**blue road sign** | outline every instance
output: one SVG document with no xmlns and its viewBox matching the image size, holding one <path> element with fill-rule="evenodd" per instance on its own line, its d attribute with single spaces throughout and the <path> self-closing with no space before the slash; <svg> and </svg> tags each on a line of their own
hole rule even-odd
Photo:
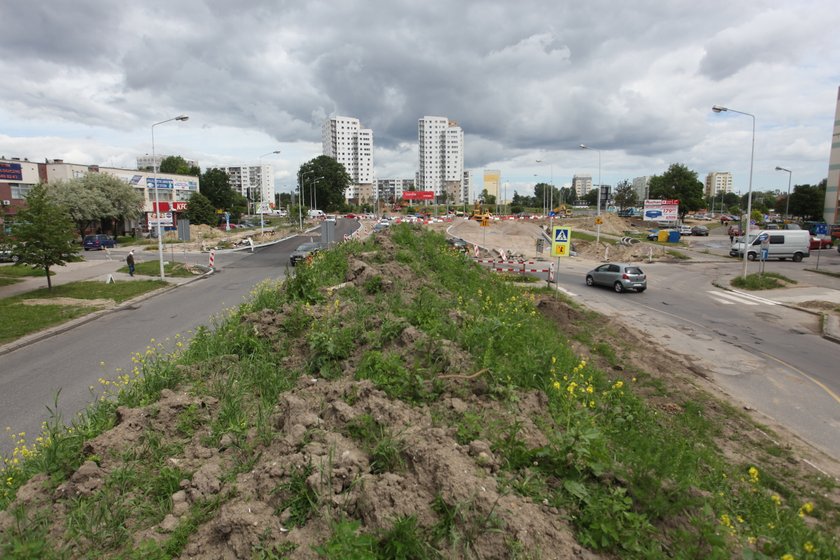
<svg viewBox="0 0 840 560">
<path fill-rule="evenodd" d="M 568 235 L 569 231 L 568 229 L 560 228 L 555 228 L 555 234 L 554 243 L 565 243 L 569 241 Z"/>
<path fill-rule="evenodd" d="M 759 235 L 758 240 L 764 242 L 762 241 L 766 241 L 769 237 L 770 236 L 766 233 L 763 233 Z"/>
<path fill-rule="evenodd" d="M 815 234 L 818 235 L 827 235 L 828 233 L 828 225 L 826 224 L 816 224 L 814 227 Z"/>
</svg>

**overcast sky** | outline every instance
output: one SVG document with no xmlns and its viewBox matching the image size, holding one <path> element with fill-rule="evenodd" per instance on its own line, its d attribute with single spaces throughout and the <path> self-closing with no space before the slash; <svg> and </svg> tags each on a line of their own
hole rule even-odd
<svg viewBox="0 0 840 560">
<path fill-rule="evenodd" d="M 598 152 L 579 149 L 581 143 L 600 149 L 602 182 L 609 184 L 639 176 L 663 173 L 671 163 L 684 163 L 703 180 L 709 171 L 732 171 L 736 191 L 747 192 L 752 120 L 749 116 L 710 111 L 715 103 L 755 115 L 754 190 L 787 189 L 788 176 L 774 167 L 790 167 L 794 184 L 814 184 L 826 177 L 840 75 L 840 10 L 836 1 L 685 0 L 594 1 L 536 0 L 504 1 L 414 0 L 249 1 L 197 0 L 122 2 L 115 0 L 5 0 L 0 5 L 3 34 L 0 45 L 0 155 L 39 161 L 61 157 L 66 162 L 135 168 L 137 156 L 151 152 L 151 124 L 184 113 L 190 121 L 165 123 L 154 128 L 156 152 L 197 159 L 202 166 L 273 163 L 279 191 L 291 191 L 298 165 L 321 153 L 320 130 L 325 116 L 354 116 L 374 132 L 374 163 L 378 178 L 413 178 L 417 165 L 417 120 L 424 115 L 445 116 L 458 122 L 465 131 L 465 163 L 479 189 L 484 168 L 499 169 L 510 192 L 530 193 L 536 179 L 568 184 L 575 173 L 589 173 L 598 182 Z"/>
</svg>

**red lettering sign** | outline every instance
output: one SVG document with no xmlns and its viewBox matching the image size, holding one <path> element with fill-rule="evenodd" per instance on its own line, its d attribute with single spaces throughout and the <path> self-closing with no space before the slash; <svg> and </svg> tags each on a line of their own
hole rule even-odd
<svg viewBox="0 0 840 560">
<path fill-rule="evenodd" d="M 435 195 L 433 191 L 404 191 L 401 197 L 405 200 L 434 200 Z"/>
</svg>

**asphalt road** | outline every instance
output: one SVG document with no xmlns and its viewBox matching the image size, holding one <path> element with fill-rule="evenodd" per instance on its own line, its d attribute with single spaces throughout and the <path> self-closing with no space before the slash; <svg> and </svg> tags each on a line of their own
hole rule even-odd
<svg viewBox="0 0 840 560">
<path fill-rule="evenodd" d="M 129 373 L 133 366 L 131 357 L 161 343 L 165 351 L 172 351 L 178 341 L 186 341 L 200 325 L 211 326 L 214 320 L 245 301 L 256 284 L 267 279 L 280 279 L 286 275 L 289 255 L 299 244 L 310 240 L 311 235 L 302 235 L 253 251 L 216 253 L 217 273 L 140 302 L 130 308 L 106 314 L 93 321 L 6 354 L 0 359 L 0 456 L 9 456 L 14 446 L 6 431 L 7 426 L 15 434 L 24 432 L 30 442 L 41 430 L 41 424 L 49 418 L 47 406 L 52 407 L 58 395 L 58 410 L 66 423 L 101 392 L 100 378 L 111 379 L 121 373 Z M 339 220 L 335 231 L 338 239 L 358 227 L 356 221 Z M 90 258 L 104 258 L 99 253 Z"/>
</svg>

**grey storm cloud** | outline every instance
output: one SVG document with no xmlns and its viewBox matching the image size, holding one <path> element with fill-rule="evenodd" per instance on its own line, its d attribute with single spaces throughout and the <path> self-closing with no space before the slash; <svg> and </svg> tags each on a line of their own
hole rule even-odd
<svg viewBox="0 0 840 560">
<path fill-rule="evenodd" d="M 771 65 L 785 65 L 787 80 L 797 79 L 797 64 L 809 64 L 821 55 L 837 57 L 830 48 L 814 54 L 815 36 L 832 27 L 823 13 L 837 14 L 828 1 L 808 0 L 796 10 L 804 25 L 791 26 L 790 13 L 768 2 L 750 3 L 647 0 L 630 4 L 603 0 L 579 3 L 544 0 L 463 2 L 390 0 L 316 2 L 197 0 L 120 3 L 113 0 L 44 0 L 40 2 L 6 2 L 0 5 L 0 19 L 6 22 L 0 48 L 0 72 L 15 77 L 0 93 L 0 102 L 9 110 L 69 122 L 123 129 L 145 126 L 163 114 L 187 112 L 217 125 L 261 131 L 280 142 L 319 142 L 322 118 L 335 114 L 357 117 L 374 132 L 377 149 L 404 156 L 406 144 L 416 143 L 417 119 L 428 114 L 456 119 L 468 135 L 467 164 L 474 167 L 522 152 L 570 150 L 582 141 L 640 156 L 692 152 L 703 133 L 711 104 L 739 97 L 746 88 L 755 88 L 755 74 Z"/>
</svg>

